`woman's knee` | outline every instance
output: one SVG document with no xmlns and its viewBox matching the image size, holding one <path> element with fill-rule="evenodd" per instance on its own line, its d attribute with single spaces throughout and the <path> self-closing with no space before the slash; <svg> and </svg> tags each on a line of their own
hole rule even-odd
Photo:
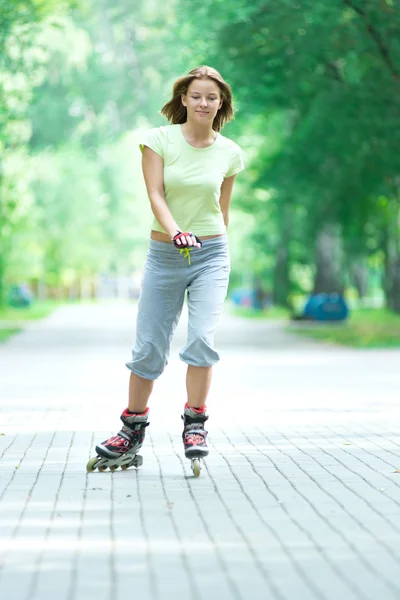
<svg viewBox="0 0 400 600">
<path fill-rule="evenodd" d="M 146 379 L 155 380 L 161 375 L 168 363 L 168 351 L 160 345 L 153 342 L 137 340 L 132 352 L 132 356 L 131 360 L 125 363 L 127 368 L 139 376 Z"/>
<path fill-rule="evenodd" d="M 182 361 L 193 366 L 204 367 L 210 367 L 217 363 L 220 359 L 220 357 L 214 346 L 213 340 L 204 335 L 198 334 L 191 337 L 179 355 Z"/>
</svg>

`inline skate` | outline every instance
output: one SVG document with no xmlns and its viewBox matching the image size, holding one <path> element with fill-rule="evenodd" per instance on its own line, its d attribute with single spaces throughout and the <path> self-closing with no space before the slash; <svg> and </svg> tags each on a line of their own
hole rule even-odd
<svg viewBox="0 0 400 600">
<path fill-rule="evenodd" d="M 143 464 L 143 458 L 138 453 L 142 446 L 145 436 L 145 431 L 148 424 L 148 414 L 149 410 L 148 407 L 144 413 L 130 413 L 127 408 L 120 416 L 123 426 L 120 431 L 114 436 L 96 446 L 96 450 L 97 456 L 90 459 L 86 467 L 88 472 L 92 472 L 96 470 L 104 471 L 108 468 L 114 472 L 119 466 L 123 470 L 127 469 L 131 466 L 138 468 Z"/>
<path fill-rule="evenodd" d="M 206 413 L 206 408 L 200 409 L 190 408 L 186 402 L 182 417 L 184 424 L 184 429 L 182 434 L 185 456 L 191 460 L 191 466 L 194 477 L 199 477 L 201 469 L 201 459 L 208 455 L 209 451 L 207 445 L 207 437 L 208 433 L 204 428 L 204 424 L 208 417 Z"/>
</svg>

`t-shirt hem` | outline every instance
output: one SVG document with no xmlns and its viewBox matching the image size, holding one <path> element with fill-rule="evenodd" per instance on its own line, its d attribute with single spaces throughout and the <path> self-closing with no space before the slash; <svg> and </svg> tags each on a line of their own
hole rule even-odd
<svg viewBox="0 0 400 600">
<path fill-rule="evenodd" d="M 240 167 L 238 168 L 232 172 L 228 174 L 225 175 L 225 178 L 232 177 L 234 175 L 235 175 L 245 169 L 243 168 L 245 167 Z"/>
<path fill-rule="evenodd" d="M 203 230 L 199 229 L 196 226 L 189 228 L 197 237 L 202 237 L 214 235 L 223 235 L 227 233 L 226 227 L 222 228 L 224 229 L 219 228 L 218 230 L 209 230 L 211 229 Z M 153 224 L 151 227 L 152 230 L 161 233 L 166 233 L 165 230 Z"/>
</svg>

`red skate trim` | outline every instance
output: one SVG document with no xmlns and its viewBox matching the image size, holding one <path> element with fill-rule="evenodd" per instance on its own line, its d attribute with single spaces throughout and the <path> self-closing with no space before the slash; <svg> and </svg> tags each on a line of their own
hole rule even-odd
<svg viewBox="0 0 400 600">
<path fill-rule="evenodd" d="M 117 434 L 111 438 L 107 441 L 107 445 L 111 444 L 118 447 L 123 446 L 127 447 L 132 444 L 130 444 L 129 440 Z"/>
<path fill-rule="evenodd" d="M 203 408 L 197 408 L 191 407 L 187 404 L 189 403 L 187 401 L 184 407 L 186 409 L 190 409 L 197 413 L 202 414 L 205 412 L 206 412 L 206 406 L 201 407 Z"/>
<path fill-rule="evenodd" d="M 110 452 L 114 452 L 118 454 L 123 454 L 127 452 L 133 445 L 130 441 L 123 437 L 117 434 L 101 444 L 104 448 Z"/>
<path fill-rule="evenodd" d="M 122 414 L 126 417 L 139 416 L 146 416 L 149 412 L 149 407 L 147 407 L 145 411 L 142 413 L 131 413 L 128 408 L 125 409 Z"/>
</svg>

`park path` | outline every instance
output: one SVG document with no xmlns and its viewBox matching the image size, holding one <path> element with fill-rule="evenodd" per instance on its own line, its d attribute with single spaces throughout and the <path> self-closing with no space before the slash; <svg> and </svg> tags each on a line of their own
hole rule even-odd
<svg viewBox="0 0 400 600">
<path fill-rule="evenodd" d="M 66 307 L 0 346 L 0 597 L 23 600 L 123 600 L 130 596 L 144 600 L 163 600 L 189 597 L 198 600 L 393 600 L 400 599 L 400 463 L 400 350 L 356 351 L 308 341 L 285 332 L 282 322 L 246 320 L 224 316 L 217 336 L 223 360 L 216 368 L 209 404 L 210 455 L 199 479 L 192 478 L 189 462 L 184 459 L 180 440 L 185 368 L 176 356 L 185 336 L 185 315 L 177 331 L 168 368 L 155 387 L 141 470 L 86 474 L 85 465 L 96 443 L 118 429 L 120 411 L 125 407 L 128 373 L 124 367 L 134 335 L 136 307 L 125 303 Z"/>
</svg>

